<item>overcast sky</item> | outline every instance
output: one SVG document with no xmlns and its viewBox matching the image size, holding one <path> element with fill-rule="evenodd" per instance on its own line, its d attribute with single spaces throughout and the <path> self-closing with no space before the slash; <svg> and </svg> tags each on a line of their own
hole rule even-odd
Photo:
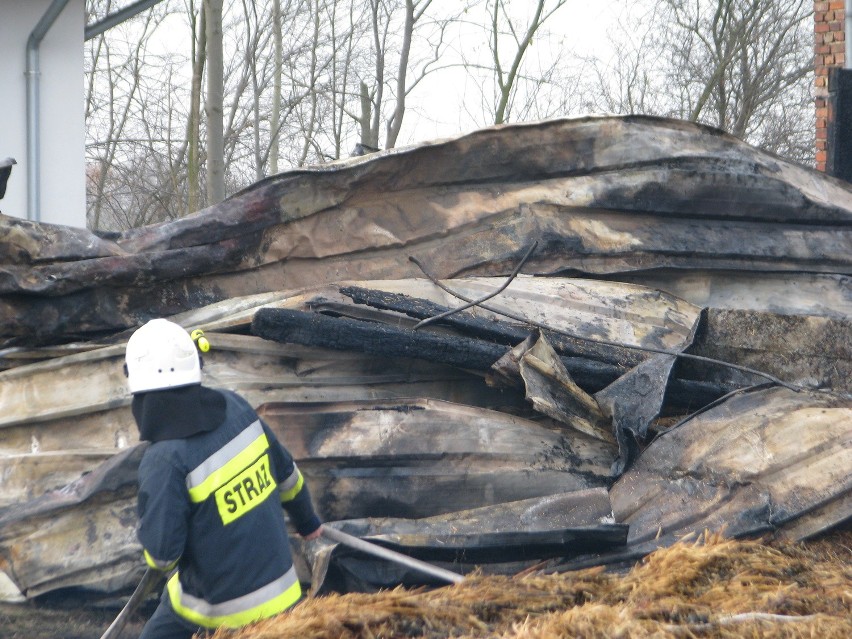
<svg viewBox="0 0 852 639">
<path fill-rule="evenodd" d="M 469 131 L 479 126 L 465 110 L 477 111 L 480 107 L 481 95 L 480 87 L 460 68 L 454 73 L 444 70 L 425 79 L 410 96 L 399 143 L 405 144 L 452 136 Z M 526 54 L 526 62 L 545 64 L 557 53 L 554 49 L 563 47 L 568 55 L 595 56 L 605 60 L 609 54 L 608 34 L 617 15 L 627 7 L 638 5 L 638 0 L 569 0 L 544 26 L 550 36 L 537 38 Z M 158 30 L 152 45 L 168 52 L 176 47 L 186 47 L 185 56 L 189 56 L 186 19 L 183 15 L 172 15 Z M 454 28 L 449 42 L 454 49 L 464 48 L 470 55 L 471 29 L 476 27 L 459 25 Z M 458 0 L 434 0 L 429 12 L 434 15 L 448 15 L 458 4 Z M 513 5 L 521 10 L 531 11 L 533 3 L 529 0 L 514 0 Z M 454 56 L 448 51 L 445 59 L 450 62 Z M 482 40 L 483 35 L 481 29 L 476 39 Z M 514 51 L 504 54 L 507 59 Z M 488 55 L 484 49 L 479 53 Z"/>
<path fill-rule="evenodd" d="M 625 7 L 625 0 L 570 0 L 544 25 L 551 37 L 538 39 L 527 52 L 528 62 L 537 57 L 544 64 L 556 53 L 550 49 L 563 46 L 569 55 L 582 56 L 594 56 L 604 60 L 610 56 L 609 33 L 616 17 Z M 466 104 L 472 109 L 477 109 L 480 98 L 479 87 L 473 86 L 471 78 L 459 70 L 453 83 L 447 83 L 447 75 L 442 74 L 427 78 L 411 97 L 411 108 L 407 113 L 402 137 L 418 141 L 452 136 L 469 131 L 477 126 L 460 106 Z M 455 42 L 464 41 L 463 34 L 456 33 Z M 454 2 L 457 0 L 436 0 L 440 2 Z M 581 67 L 576 72 L 582 73 Z"/>
</svg>

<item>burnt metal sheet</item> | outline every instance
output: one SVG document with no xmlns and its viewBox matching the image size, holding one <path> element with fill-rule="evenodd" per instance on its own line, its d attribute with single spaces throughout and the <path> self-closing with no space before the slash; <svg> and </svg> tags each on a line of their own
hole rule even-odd
<svg viewBox="0 0 852 639">
<path fill-rule="evenodd" d="M 688 343 L 701 308 L 659 290 L 613 282 L 565 277 L 538 277 L 518 276 L 499 295 L 472 309 L 460 320 L 450 315 L 446 324 L 461 333 L 472 329 L 471 322 L 476 322 L 476 334 L 500 343 L 515 345 L 531 333 L 527 322 L 542 322 L 553 329 L 587 338 L 578 339 L 545 330 L 548 340 L 563 355 L 586 357 L 629 367 L 643 361 L 646 355 L 640 351 L 595 343 L 595 339 L 653 348 L 676 349 Z M 377 302 L 368 298 L 366 293 L 398 295 L 451 308 L 461 304 L 458 299 L 424 279 L 365 282 L 340 286 L 340 292 L 359 304 L 370 304 L 380 308 Z M 471 278 L 455 278 L 447 282 L 454 291 L 469 298 L 479 298 L 496 290 L 505 282 L 500 278 Z M 493 335 L 485 333 L 481 323 L 492 324 Z M 509 313 L 519 318 L 508 322 L 504 313 Z M 463 320 L 470 316 L 467 326 Z"/>
<path fill-rule="evenodd" d="M 833 274 L 718 271 L 691 269 L 687 270 L 656 270 L 617 274 L 614 278 L 621 282 L 632 283 L 665 291 L 698 306 L 711 308 L 762 311 L 783 315 L 815 316 L 842 319 L 852 316 L 852 276 Z"/>
<path fill-rule="evenodd" d="M 594 396 L 603 413 L 612 420 L 612 428 L 618 444 L 619 454 L 612 467 L 612 475 L 616 477 L 620 476 L 634 456 L 639 444 L 644 441 L 651 423 L 661 412 L 671 370 L 675 362 L 675 357 L 667 355 L 658 355 L 638 365 Z"/>
<path fill-rule="evenodd" d="M 402 517 L 416 519 L 461 510 L 607 485 L 615 447 L 582 434 L 562 431 L 505 413 L 430 399 L 397 399 L 393 401 L 363 402 L 265 404 L 258 411 L 293 455 L 311 487 L 320 516 L 331 521 L 367 517 Z"/>
<path fill-rule="evenodd" d="M 320 513 L 325 519 L 372 515 L 383 517 L 434 515 L 476 506 L 495 505 L 495 513 L 501 513 L 500 502 L 598 487 L 605 496 L 610 459 L 606 448 L 591 438 L 569 437 L 530 421 L 494 411 L 432 400 L 368 402 L 269 404 L 258 409 L 291 451 L 311 484 Z M 113 455 L 71 483 L 30 500 L 0 508 L 0 568 L 27 599 L 62 588 L 76 587 L 102 593 L 112 593 L 132 585 L 143 565 L 136 535 L 135 499 L 138 464 L 145 445 L 139 444 Z M 584 498 L 576 507 L 578 514 L 599 510 L 600 495 L 593 502 Z M 558 518 L 546 499 L 535 509 L 526 508 L 528 518 L 536 512 Z M 479 518 L 480 531 L 499 530 L 500 521 Z"/>
<path fill-rule="evenodd" d="M 204 328 L 214 347 L 205 357 L 205 382 L 241 392 L 255 407 L 274 400 L 315 402 L 394 398 L 414 395 L 530 415 L 533 407 L 524 399 L 522 387 L 491 387 L 483 375 L 413 358 L 392 358 L 270 342 L 253 336 L 221 332 L 246 332 L 259 308 L 309 309 L 409 327 L 416 321 L 400 313 L 359 303 L 343 291 L 357 290 L 445 305 L 454 303 L 454 298 L 425 279 L 344 283 L 298 291 L 237 298 L 198 309 L 174 318 L 188 328 Z M 0 401 L 5 409 L 0 417 L 0 453 L 6 466 L 15 465 L 15 477 L 4 483 L 0 504 L 18 502 L 71 478 L 71 466 L 81 473 L 93 468 L 98 454 L 118 452 L 138 441 L 121 368 L 127 331 L 102 342 L 78 342 L 66 348 L 31 350 L 32 363 L 0 372 Z M 676 298 L 638 286 L 588 280 L 519 277 L 492 304 L 493 311 L 477 308 L 465 313 L 474 320 L 513 334 L 513 339 L 530 332 L 494 312 L 506 309 L 581 335 L 623 340 L 627 344 L 668 348 L 681 346 L 700 310 Z M 502 285 L 502 278 L 467 278 L 454 281 L 454 287 L 468 295 L 479 296 Z M 626 351 L 577 341 L 566 346 L 590 357 L 618 361 Z M 59 477 L 40 455 L 66 454 L 71 465 Z M 606 384 L 627 369 L 620 367 L 608 373 Z M 452 335 L 456 328 L 437 327 L 436 332 Z M 585 375 L 576 378 L 585 389 L 590 381 Z M 69 451 L 69 441 L 80 453 Z"/>
<path fill-rule="evenodd" d="M 549 558 L 565 558 L 624 547 L 628 527 L 614 523 L 607 491 L 602 487 L 504 503 L 420 519 L 386 517 L 349 520 L 331 524 L 343 531 L 416 558 L 462 573 L 476 569 L 486 574 L 511 574 Z M 296 542 L 310 568 L 312 591 L 320 593 L 376 590 L 402 584 L 413 586 L 431 584 L 430 578 L 411 570 L 323 540 L 317 543 Z"/>
<path fill-rule="evenodd" d="M 0 487 L 0 505 L 19 503 L 49 489 L 56 488 L 93 469 L 107 454 L 115 454 L 138 442 L 138 432 L 130 410 L 130 399 L 122 371 L 124 345 L 112 345 L 0 371 Z M 236 335 L 207 330 L 213 349 L 205 355 L 205 383 L 238 391 L 255 407 L 274 401 L 318 402 L 394 398 L 416 394 L 473 406 L 514 407 L 520 411 L 526 405 L 520 391 L 491 389 L 480 376 L 440 365 L 409 360 L 397 360 L 279 344 L 248 335 Z M 61 469 L 56 465 L 59 458 L 64 459 Z"/>
<path fill-rule="evenodd" d="M 2 478 L 2 497 L 0 497 L 0 506 L 16 503 L 21 503 L 38 497 L 49 491 L 63 487 L 89 472 L 100 464 L 116 454 L 116 449 L 96 449 L 90 450 L 68 447 L 63 450 L 17 454 L 0 454 L 0 478 Z"/>
<path fill-rule="evenodd" d="M 806 538 L 850 519 L 852 512 L 852 399 L 849 395 L 812 391 L 795 391 L 777 388 L 739 394 L 714 408 L 697 415 L 653 441 L 609 491 L 616 520 L 630 525 L 629 545 L 637 549 L 672 543 L 677 537 L 706 530 L 721 531 L 732 537 L 777 532 L 783 536 L 788 528 L 793 539 Z"/>
<path fill-rule="evenodd" d="M 104 593 L 114 592 L 135 584 L 145 568 L 140 559 L 141 548 L 136 540 L 136 510 L 137 470 L 145 445 L 137 445 L 111 457 L 89 473 L 60 489 L 51 491 L 30 501 L 0 508 L 0 568 L 28 599 L 58 589 L 72 587 L 81 587 Z"/>
<path fill-rule="evenodd" d="M 538 339 L 527 338 L 494 366 L 502 377 L 518 377 L 523 381 L 526 397 L 537 411 L 567 426 L 594 438 L 613 444 L 615 440 L 611 427 L 611 421 L 601 410 L 596 399 L 585 392 L 576 384 L 558 356 L 545 337 L 539 334 Z"/>
<path fill-rule="evenodd" d="M 842 182 L 762 152 L 716 130 L 694 124 L 651 117 L 630 116 L 561 120 L 489 128 L 455 138 L 285 173 L 261 181 L 217 205 L 187 218 L 104 237 L 58 228 L 14 224 L 0 217 L 0 346 L 62 342 L 122 330 L 156 315 L 167 316 L 240 295 L 282 290 L 346 279 L 397 279 L 420 275 L 408 257 L 415 256 L 442 278 L 470 275 L 506 275 L 535 240 L 540 246 L 523 269 L 527 274 L 615 274 L 654 269 L 803 273 L 848 276 L 852 270 L 852 190 Z M 49 252 L 41 246 L 48 234 L 59 248 Z"/>
<path fill-rule="evenodd" d="M 114 242 L 101 238 L 87 230 L 60 225 L 36 222 L 0 214 L 0 253 L 3 257 L 0 263 L 4 267 L 20 264 L 32 265 L 66 261 L 73 262 L 80 260 L 118 256 L 125 254 Z"/>
</svg>

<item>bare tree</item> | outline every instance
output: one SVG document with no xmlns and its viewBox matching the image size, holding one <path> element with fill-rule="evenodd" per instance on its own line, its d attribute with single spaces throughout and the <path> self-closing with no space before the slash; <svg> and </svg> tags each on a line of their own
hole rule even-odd
<svg viewBox="0 0 852 639">
<path fill-rule="evenodd" d="M 616 18 L 614 31 L 618 34 L 611 40 L 612 53 L 606 60 L 584 58 L 584 67 L 591 72 L 586 74 L 586 82 L 578 92 L 583 96 L 582 103 L 585 112 L 628 114 L 662 113 L 671 108 L 665 104 L 666 87 L 663 70 L 656 61 L 659 23 L 657 2 L 649 8 L 635 5 Z"/>
<path fill-rule="evenodd" d="M 207 90 L 205 107 L 207 130 L 207 190 L 209 204 L 215 204 L 225 199 L 225 173 L 224 158 L 223 107 L 224 99 L 223 72 L 224 64 L 222 23 L 223 4 L 222 0 L 203 0 L 206 17 L 207 65 Z"/>
<path fill-rule="evenodd" d="M 133 195 L 131 186 L 134 182 L 125 183 L 125 167 L 136 163 L 140 157 L 152 157 L 148 151 L 162 145 L 164 138 L 161 132 L 152 137 L 150 129 L 146 129 L 140 107 L 146 103 L 145 96 L 153 86 L 168 84 L 170 75 L 170 62 L 147 57 L 146 50 L 157 27 L 168 14 L 164 8 L 140 15 L 133 30 L 113 29 L 108 39 L 104 33 L 95 38 L 87 49 L 86 69 L 87 73 L 86 120 L 91 134 L 86 146 L 87 160 L 87 224 L 94 229 L 115 229 L 147 223 L 154 217 L 153 207 L 143 188 L 138 188 Z M 112 3 L 90 0 L 86 6 L 88 21 L 106 15 L 113 9 Z M 133 208 L 128 209 L 131 197 L 138 198 Z"/>
<path fill-rule="evenodd" d="M 360 113 L 351 115 L 360 123 L 362 145 L 378 148 L 381 126 L 385 125 L 384 147 L 393 148 L 397 144 L 407 107 L 406 100 L 424 78 L 437 68 L 444 49 L 444 36 L 447 24 L 453 20 L 458 13 L 452 13 L 438 19 L 426 15 L 434 0 L 370 0 L 370 21 L 372 40 L 373 65 L 371 77 L 362 76 L 358 85 Z M 418 44 L 416 60 L 413 56 L 415 40 Z M 390 106 L 386 102 L 386 91 L 390 93 Z M 462 11 L 464 7 L 460 4 L 456 11 Z"/>
<path fill-rule="evenodd" d="M 326 20 L 329 26 L 331 43 L 336 54 L 332 56 L 329 71 L 329 96 L 331 112 L 329 138 L 331 146 L 329 155 L 335 159 L 340 158 L 344 139 L 348 129 L 352 128 L 353 120 L 357 122 L 357 118 L 350 118 L 347 112 L 347 102 L 352 99 L 349 83 L 354 71 L 356 37 L 354 27 L 357 23 L 356 17 L 363 8 L 359 9 L 353 1 L 346 6 L 341 7 L 339 2 L 326 2 Z M 340 20 L 339 15 L 348 15 L 348 21 Z"/>
<path fill-rule="evenodd" d="M 511 109 L 510 102 L 524 57 L 532 42 L 533 38 L 547 20 L 564 5 L 567 0 L 554 0 L 553 4 L 549 4 L 548 0 L 536 0 L 532 14 L 525 27 L 518 28 L 509 10 L 509 0 L 491 0 L 491 28 L 489 44 L 493 63 L 493 71 L 497 88 L 497 100 L 494 111 L 494 124 L 504 123 Z M 507 69 L 501 58 L 501 41 L 504 35 L 509 35 L 513 44 L 514 52 Z"/>
<path fill-rule="evenodd" d="M 187 145 L 188 149 L 187 164 L 187 187 L 188 193 L 187 212 L 191 213 L 201 208 L 200 187 L 201 165 L 200 160 L 201 92 L 206 56 L 206 22 L 203 2 L 196 13 L 194 0 L 189 0 L 188 10 L 192 39 L 192 74 L 190 104 L 187 127 Z"/>
<path fill-rule="evenodd" d="M 809 77 L 813 69 L 811 23 L 813 4 L 810 0 L 660 0 L 650 21 L 647 13 L 626 28 L 632 32 L 641 31 L 646 36 L 632 42 L 621 33 L 618 40 L 631 43 L 632 49 L 619 56 L 617 83 L 609 82 L 609 109 L 617 113 L 644 112 L 701 122 L 721 128 L 757 146 L 803 162 L 812 161 L 813 111 L 809 87 Z"/>
<path fill-rule="evenodd" d="M 126 33 L 122 74 L 111 57 L 108 66 L 92 63 L 87 111 L 91 154 L 100 151 L 100 165 L 89 171 L 93 226 L 102 228 L 102 211 L 109 209 L 109 228 L 137 225 L 188 213 L 219 200 L 287 163 L 296 166 L 339 158 L 346 141 L 393 148 L 401 137 L 410 98 L 426 77 L 450 66 L 444 59 L 446 30 L 470 4 L 426 0 L 275 0 L 272 4 L 246 1 L 225 4 L 220 0 L 169 0 L 106 33 L 87 50 L 94 58 L 113 56 L 110 46 L 117 34 Z M 150 38 L 159 20 L 176 12 L 183 13 L 187 31 L 179 49 L 154 54 Z M 109 12 L 113 0 L 87 0 L 102 15 Z M 442 15 L 430 14 L 436 3 L 441 5 Z"/>
<path fill-rule="evenodd" d="M 403 26 L 402 43 L 400 47 L 399 60 L 396 77 L 396 98 L 394 107 L 387 123 L 386 147 L 391 148 L 395 146 L 398 138 L 405 112 L 406 102 L 406 97 L 411 88 L 407 86 L 408 68 L 415 25 L 419 22 L 433 0 L 422 0 L 418 2 L 411 0 L 406 0 Z"/>
<path fill-rule="evenodd" d="M 478 106 L 468 99 L 461 106 L 473 121 L 482 124 L 499 124 L 512 120 L 521 120 L 529 117 L 538 119 L 564 113 L 577 98 L 569 98 L 569 87 L 576 86 L 580 72 L 569 68 L 566 58 L 567 46 L 564 39 L 555 37 L 545 26 L 568 0 L 472 0 L 461 21 L 465 28 L 456 38 L 463 41 L 459 48 L 460 62 L 470 81 L 470 85 L 479 95 Z M 530 51 L 536 51 L 538 55 L 530 60 Z M 539 41 L 543 45 L 533 47 Z"/>
<path fill-rule="evenodd" d="M 93 88 L 88 105 L 90 148 L 110 149 L 100 169 L 90 171 L 94 221 L 99 228 L 102 207 L 110 209 L 114 227 L 165 219 L 201 208 L 279 168 L 280 162 L 296 166 L 339 158 L 345 142 L 360 140 L 373 147 L 394 147 L 402 136 L 410 99 L 426 77 L 453 65 L 445 59 L 447 26 L 458 23 L 461 12 L 481 5 L 482 0 L 459 3 L 423 0 L 278 0 L 271 4 L 245 1 L 225 4 L 218 0 L 170 0 L 126 23 L 127 40 L 140 46 L 125 56 L 134 73 L 119 74 L 93 67 L 89 80 Z M 183 51 L 154 54 L 148 45 L 144 20 L 177 11 L 184 13 L 189 36 L 181 39 Z M 543 88 L 555 83 L 560 70 L 554 67 L 538 74 L 536 83 L 513 71 L 512 87 L 524 78 L 526 103 L 514 111 L 523 118 L 552 101 Z M 113 111 L 124 103 L 125 115 L 113 114 L 117 123 L 126 120 L 124 128 L 102 119 L 107 108 L 94 112 L 99 99 Z M 109 38 L 90 50 L 93 55 L 103 55 Z M 103 101 L 103 86 L 120 93 Z M 95 5 L 107 8 L 111 0 L 88 0 Z M 546 10 L 535 15 L 537 25 L 550 14 Z M 434 6 L 441 6 L 441 14 L 431 15 Z"/>
<path fill-rule="evenodd" d="M 669 17 L 672 64 L 688 64 L 689 83 L 682 82 L 691 90 L 683 94 L 684 106 L 690 120 L 707 121 L 727 130 L 739 137 L 745 137 L 754 127 L 757 114 L 765 106 L 777 101 L 792 87 L 809 75 L 813 67 L 811 55 L 802 56 L 812 45 L 809 26 L 814 4 L 808 0 L 716 0 L 703 6 L 682 0 L 665 0 L 664 5 Z M 675 78 L 684 80 L 684 74 L 677 74 Z"/>
<path fill-rule="evenodd" d="M 269 161 L 271 174 L 278 174 L 279 142 L 282 87 L 281 83 L 283 67 L 283 45 L 281 0 L 273 0 L 272 7 L 272 31 L 274 47 L 274 56 L 273 63 L 274 67 L 272 104 L 270 118 L 270 148 Z"/>
</svg>

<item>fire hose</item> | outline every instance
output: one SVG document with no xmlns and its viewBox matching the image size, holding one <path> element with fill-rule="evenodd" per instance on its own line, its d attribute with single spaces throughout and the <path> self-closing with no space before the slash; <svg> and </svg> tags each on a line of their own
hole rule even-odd
<svg viewBox="0 0 852 639">
<path fill-rule="evenodd" d="M 463 579 L 462 575 L 436 566 L 353 536 L 333 528 L 323 526 L 322 535 L 328 539 L 349 547 L 399 564 L 451 583 L 460 583 Z"/>
</svg>

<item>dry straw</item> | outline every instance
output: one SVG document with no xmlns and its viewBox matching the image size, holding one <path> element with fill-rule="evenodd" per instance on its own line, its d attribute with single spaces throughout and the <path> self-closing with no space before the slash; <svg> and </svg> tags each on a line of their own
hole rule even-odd
<svg viewBox="0 0 852 639">
<path fill-rule="evenodd" d="M 307 599 L 290 612 L 240 631 L 215 633 L 216 639 L 366 639 L 422 637 L 426 639 L 455 638 L 543 639 L 556 637 L 657 638 L 774 638 L 801 637 L 849 639 L 852 632 L 852 531 L 837 532 L 820 541 L 797 545 L 775 545 L 753 541 L 731 541 L 713 533 L 654 552 L 627 573 L 617 574 L 598 568 L 559 574 L 528 574 L 516 577 L 474 576 L 457 585 L 428 591 L 397 589 L 380 593 L 336 595 Z"/>
</svg>

